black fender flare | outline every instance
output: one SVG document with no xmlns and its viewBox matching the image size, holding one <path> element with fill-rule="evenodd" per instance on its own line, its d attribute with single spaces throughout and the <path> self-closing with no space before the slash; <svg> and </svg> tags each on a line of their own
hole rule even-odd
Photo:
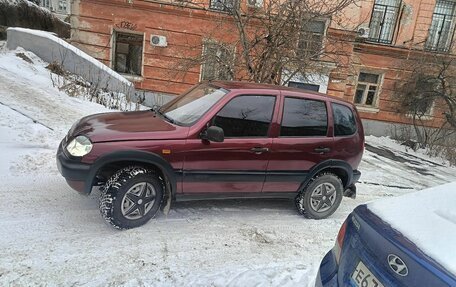
<svg viewBox="0 0 456 287">
<path fill-rule="evenodd" d="M 352 183 L 353 177 L 353 170 L 351 166 L 351 165 L 344 161 L 340 160 L 329 159 L 331 160 L 326 160 L 316 165 L 309 171 L 308 175 L 304 181 L 301 184 L 298 190 L 299 191 L 303 190 L 312 179 L 313 178 L 318 174 L 326 170 L 337 169 L 341 170 L 345 172 L 347 176 L 347 178 L 345 182 L 343 180 L 344 188 L 344 189 Z"/>
<path fill-rule="evenodd" d="M 172 167 L 167 161 L 157 154 L 151 152 L 132 150 L 124 150 L 110 153 L 103 155 L 96 160 L 91 166 L 88 176 L 85 183 L 85 193 L 88 194 L 90 193 L 95 177 L 101 168 L 107 164 L 124 161 L 131 161 L 140 163 L 151 164 L 159 168 L 168 180 L 170 184 L 171 188 L 171 195 L 174 196 L 176 192 L 177 188 L 177 183 L 176 176 Z"/>
</svg>

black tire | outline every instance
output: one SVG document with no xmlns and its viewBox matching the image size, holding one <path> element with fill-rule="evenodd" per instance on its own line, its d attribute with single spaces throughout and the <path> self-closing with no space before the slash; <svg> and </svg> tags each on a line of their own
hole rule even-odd
<svg viewBox="0 0 456 287">
<path fill-rule="evenodd" d="M 102 188 L 99 201 L 99 206 L 101 214 L 106 221 L 117 229 L 128 229 L 138 227 L 144 224 L 154 217 L 159 210 L 163 200 L 163 184 L 157 175 L 152 171 L 139 166 L 131 166 L 117 171 L 106 183 Z"/>
<path fill-rule="evenodd" d="M 300 191 L 295 200 L 295 203 L 298 210 L 304 217 L 311 219 L 323 219 L 329 217 L 336 211 L 340 204 L 343 196 L 343 185 L 341 179 L 332 173 L 322 173 L 311 180 L 304 189 Z M 327 195 L 324 191 L 328 191 Z"/>
</svg>

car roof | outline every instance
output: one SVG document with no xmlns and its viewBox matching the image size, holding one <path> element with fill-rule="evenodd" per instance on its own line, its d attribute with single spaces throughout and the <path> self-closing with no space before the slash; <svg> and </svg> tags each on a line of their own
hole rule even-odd
<svg viewBox="0 0 456 287">
<path fill-rule="evenodd" d="M 209 81 L 210 84 L 228 90 L 242 90 L 257 89 L 255 90 L 261 89 L 270 90 L 287 91 L 301 93 L 303 96 L 308 95 L 312 95 L 313 98 L 319 98 L 322 100 L 326 100 L 328 99 L 334 102 L 339 102 L 354 107 L 353 103 L 345 100 L 338 97 L 332 96 L 317 92 L 303 89 L 284 86 L 269 84 L 249 82 L 239 81 Z"/>
</svg>

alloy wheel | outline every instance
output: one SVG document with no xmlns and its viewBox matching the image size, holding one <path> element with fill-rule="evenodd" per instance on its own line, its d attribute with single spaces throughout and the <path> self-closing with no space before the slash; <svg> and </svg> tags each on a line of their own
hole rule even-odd
<svg viewBox="0 0 456 287">
<path fill-rule="evenodd" d="M 147 182 L 140 182 L 131 187 L 125 194 L 122 200 L 121 209 L 122 215 L 126 218 L 130 220 L 136 220 L 141 218 L 145 216 L 152 208 L 154 204 L 156 197 L 156 191 L 152 184 Z"/>
<path fill-rule="evenodd" d="M 330 183 L 323 183 L 319 185 L 312 191 L 310 199 L 311 207 L 314 211 L 319 212 L 324 212 L 328 210 L 332 207 L 336 200 L 336 189 L 334 185 Z"/>
</svg>

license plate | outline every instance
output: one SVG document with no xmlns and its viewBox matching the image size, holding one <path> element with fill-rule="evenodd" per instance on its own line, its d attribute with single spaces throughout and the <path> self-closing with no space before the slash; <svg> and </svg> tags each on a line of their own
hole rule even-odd
<svg viewBox="0 0 456 287">
<path fill-rule="evenodd" d="M 365 265 L 364 263 L 360 261 L 354 271 L 351 277 L 353 281 L 354 281 L 356 286 L 369 287 L 384 287 L 384 285 L 380 283 L 380 282 Z"/>
</svg>

